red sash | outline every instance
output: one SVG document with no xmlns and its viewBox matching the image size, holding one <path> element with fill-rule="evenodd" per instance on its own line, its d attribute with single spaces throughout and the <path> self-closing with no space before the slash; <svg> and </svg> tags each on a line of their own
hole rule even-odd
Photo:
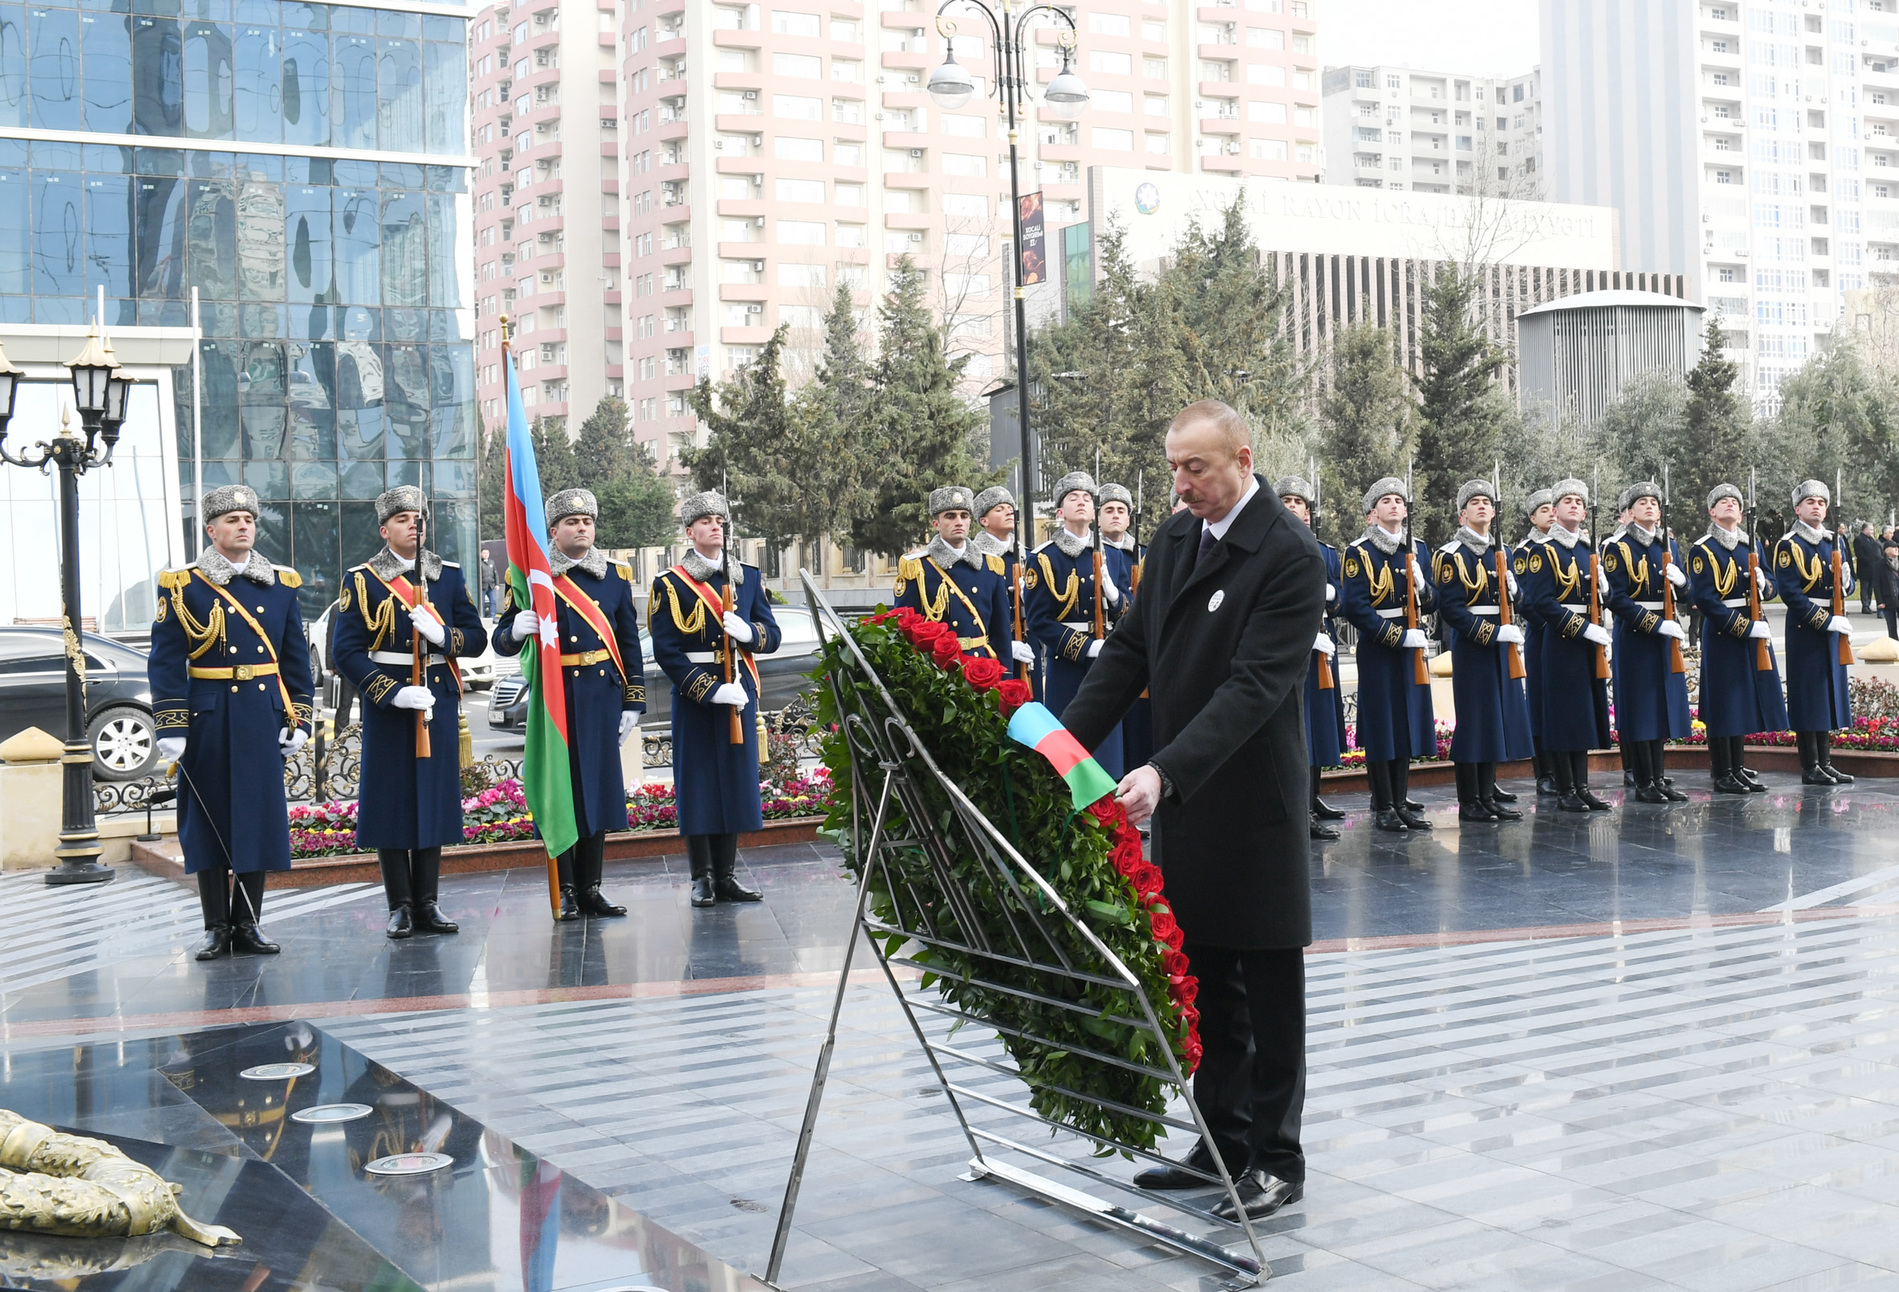
<svg viewBox="0 0 1899 1292">
<path fill-rule="evenodd" d="M 380 575 L 375 575 L 406 607 L 412 609 L 419 603 L 447 630 L 447 623 L 431 604 L 422 599 L 421 592 L 407 580 L 406 575 L 397 575 L 394 580 L 382 580 Z M 456 686 L 459 695 L 465 692 L 457 661 L 453 655 L 448 653 L 445 639 L 443 654 Z M 427 649 L 433 649 L 433 645 L 429 644 Z"/>
<path fill-rule="evenodd" d="M 624 665 L 620 648 L 611 623 L 596 602 L 573 582 L 568 575 L 563 573 L 552 580 L 555 593 L 571 607 L 599 634 L 617 667 L 624 685 L 628 676 Z"/>
<path fill-rule="evenodd" d="M 682 565 L 675 565 L 670 571 L 697 594 L 710 610 L 716 620 L 722 621 L 725 612 L 722 598 L 708 587 L 688 574 Z M 750 653 L 728 636 L 728 645 L 735 650 L 761 693 L 762 687 L 755 664 Z"/>
</svg>

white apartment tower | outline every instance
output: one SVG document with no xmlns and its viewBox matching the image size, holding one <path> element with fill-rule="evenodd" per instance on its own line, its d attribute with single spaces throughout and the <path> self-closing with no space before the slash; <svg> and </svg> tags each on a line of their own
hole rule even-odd
<svg viewBox="0 0 1899 1292">
<path fill-rule="evenodd" d="M 1807 359 L 1839 319 L 1845 292 L 1868 287 L 1876 274 L 1899 272 L 1899 17 L 1897 0 L 1542 0 L 1542 46 L 1551 196 L 1558 200 L 1613 205 L 1622 212 L 1623 262 L 1686 274 L 1690 296 L 1719 312 L 1759 405 L 1772 406 L 1781 379 Z"/>
<path fill-rule="evenodd" d="M 1541 104 L 1539 72 L 1506 78 L 1474 76 L 1401 67 L 1356 65 L 1325 68 L 1322 84 L 1326 183 L 1369 188 L 1450 194 L 1482 192 L 1526 199 L 1541 196 Z"/>
</svg>

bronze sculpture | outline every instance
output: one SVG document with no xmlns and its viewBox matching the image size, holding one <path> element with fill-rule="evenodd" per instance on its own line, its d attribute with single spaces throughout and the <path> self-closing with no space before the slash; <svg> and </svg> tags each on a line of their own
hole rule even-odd
<svg viewBox="0 0 1899 1292">
<path fill-rule="evenodd" d="M 0 1110 L 0 1229 L 85 1238 L 137 1237 L 168 1230 L 211 1247 L 241 1242 L 240 1236 L 226 1227 L 197 1223 L 178 1209 L 178 1188 L 104 1141 L 59 1132 L 7 1110 Z"/>
</svg>

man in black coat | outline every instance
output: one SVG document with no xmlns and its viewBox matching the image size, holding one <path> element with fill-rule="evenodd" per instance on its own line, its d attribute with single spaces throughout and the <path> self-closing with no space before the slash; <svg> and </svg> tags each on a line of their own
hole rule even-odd
<svg viewBox="0 0 1899 1292">
<path fill-rule="evenodd" d="M 1317 541 L 1252 470 L 1250 435 L 1243 417 L 1218 401 L 1201 401 L 1180 412 L 1168 429 L 1166 448 L 1176 491 L 1186 506 L 1161 526 L 1149 548 L 1140 595 L 1110 636 L 1062 720 L 1091 749 L 1110 735 L 1144 689 L 1151 692 L 1154 754 L 1121 780 L 1117 793 L 1135 824 L 1154 816 L 1153 850 L 1199 986 L 1203 1057 L 1193 1088 L 1214 1143 L 1196 1145 L 1184 1165 L 1141 1172 L 1136 1183 L 1158 1189 L 1204 1188 L 1215 1150 L 1237 1178 L 1241 1205 L 1256 1219 L 1304 1196 L 1305 1162 L 1299 1139 L 1305 1085 L 1303 948 L 1311 942 L 1304 688 L 1309 653 L 1322 621 L 1327 576 Z"/>
<path fill-rule="evenodd" d="M 1872 613 L 1877 579 L 1883 562 L 1883 552 L 1872 523 L 1863 521 L 1852 541 L 1854 574 L 1862 599 L 1862 613 Z"/>
</svg>

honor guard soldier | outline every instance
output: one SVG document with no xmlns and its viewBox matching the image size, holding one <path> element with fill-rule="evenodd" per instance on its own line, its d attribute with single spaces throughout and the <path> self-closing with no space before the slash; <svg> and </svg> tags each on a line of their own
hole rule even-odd
<svg viewBox="0 0 1899 1292">
<path fill-rule="evenodd" d="M 985 557 L 994 556 L 1002 560 L 1009 601 L 1009 619 L 1012 657 L 1006 663 L 1035 687 L 1040 685 L 1033 643 L 1028 638 L 1024 608 L 1019 557 L 1015 541 L 1016 504 L 1007 487 L 997 485 L 977 492 L 973 509 L 977 528 L 970 538 L 971 545 Z"/>
<path fill-rule="evenodd" d="M 969 539 L 973 494 L 959 485 L 934 489 L 927 500 L 936 535 L 925 549 L 900 557 L 892 605 L 914 609 L 931 622 L 948 623 L 956 633 L 964 657 L 992 658 L 1009 668 L 1033 654 L 1016 648 L 1012 634 L 1013 615 L 1006 564 L 1002 556 L 986 553 Z"/>
<path fill-rule="evenodd" d="M 1553 518 L 1553 498 L 1549 489 L 1532 491 L 1524 500 L 1523 509 L 1529 527 L 1522 543 L 1514 550 L 1512 569 L 1519 581 L 1519 595 L 1514 601 L 1517 618 L 1526 633 L 1522 649 L 1527 707 L 1530 715 L 1533 746 L 1533 770 L 1539 795 L 1557 793 L 1550 761 L 1544 749 L 1538 724 L 1542 700 L 1541 661 L 1543 625 L 1532 601 L 1521 593 L 1521 582 L 1526 575 L 1528 554 L 1533 545 L 1546 543 Z"/>
<path fill-rule="evenodd" d="M 1611 540 L 1600 554 L 1604 580 L 1604 603 L 1614 616 L 1615 721 L 1634 778 L 1636 799 L 1645 803 L 1686 802 L 1688 797 L 1664 781 L 1664 742 L 1685 737 L 1692 731 L 1685 672 L 1673 668 L 1687 634 L 1669 610 L 1676 591 L 1685 589 L 1689 581 L 1684 561 L 1660 523 L 1662 488 L 1650 480 L 1631 485 L 1621 496 L 1620 506 L 1630 518 L 1618 537 Z"/>
<path fill-rule="evenodd" d="M 232 952 L 265 956 L 281 950 L 258 932 L 266 872 L 291 868 L 291 850 L 283 765 L 302 748 L 312 729 L 312 676 L 297 594 L 301 581 L 295 570 L 270 564 L 254 548 L 260 504 L 254 491 L 238 484 L 206 493 L 199 508 L 210 544 L 194 564 L 160 573 L 148 665 L 160 762 L 179 767 L 178 828 L 187 872 L 197 876 L 206 933 L 195 957 L 204 962 Z"/>
<path fill-rule="evenodd" d="M 1139 581 L 1138 573 L 1144 554 L 1130 530 L 1133 519 L 1133 495 L 1121 484 L 1103 483 L 1099 489 L 1099 517 L 1105 568 L 1110 580 L 1129 600 L 1136 594 Z M 1130 767 L 1142 766 L 1153 753 L 1151 699 L 1145 695 L 1134 703 L 1121 725 L 1123 765 Z"/>
<path fill-rule="evenodd" d="M 1308 662 L 1305 695 L 1306 728 L 1309 757 L 1309 835 L 1314 840 L 1339 839 L 1339 830 L 1327 822 L 1344 818 L 1345 813 L 1323 803 L 1320 793 L 1322 767 L 1341 765 L 1347 744 L 1342 689 L 1337 685 L 1336 650 L 1341 562 L 1339 551 L 1321 540 L 1318 545 L 1324 564 L 1326 587 L 1324 617 Z M 1312 499 L 1316 491 L 1309 481 L 1290 475 L 1275 482 L 1273 488 L 1287 509 L 1309 526 L 1313 526 Z"/>
<path fill-rule="evenodd" d="M 686 839 L 691 867 L 691 905 L 704 908 L 718 901 L 755 902 L 763 896 L 735 876 L 738 835 L 763 828 L 757 712 L 760 685 L 753 655 L 775 653 L 782 639 L 757 567 L 742 564 L 724 549 L 731 514 L 723 496 L 710 490 L 685 499 L 681 514 L 691 546 L 680 563 L 659 574 L 651 584 L 648 619 L 655 661 L 673 683 L 671 714 L 678 829 Z M 733 609 L 725 609 L 728 587 Z"/>
<path fill-rule="evenodd" d="M 402 940 L 414 932 L 454 934 L 459 926 L 443 916 L 437 900 L 442 847 L 463 842 L 460 736 L 461 677 L 456 659 L 481 656 L 489 642 L 470 587 L 459 565 L 426 548 L 427 499 L 420 487 L 399 485 L 378 497 L 375 505 L 385 545 L 370 561 L 345 572 L 333 629 L 336 667 L 362 695 L 362 743 L 357 845 L 377 850 L 389 912 L 386 936 Z"/>
<path fill-rule="evenodd" d="M 1533 750 L 1527 700 L 1520 661 L 1527 635 L 1514 620 L 1515 581 L 1511 569 L 1513 555 L 1491 532 L 1497 511 L 1494 484 L 1479 479 L 1463 484 L 1457 496 L 1460 528 L 1435 556 L 1436 597 L 1440 619 L 1451 635 L 1453 694 L 1457 720 L 1450 751 L 1456 774 L 1462 821 L 1484 822 L 1521 819 L 1522 813 L 1509 806 L 1516 798 L 1496 788 L 1497 763 L 1528 758 Z M 1507 610 L 1513 622 L 1501 622 Z"/>
<path fill-rule="evenodd" d="M 1768 624 L 1759 609 L 1762 600 L 1773 595 L 1774 585 L 1767 572 L 1773 556 L 1760 553 L 1753 537 L 1743 527 L 1742 495 L 1736 486 L 1722 482 L 1708 494 L 1709 531 L 1690 548 L 1691 596 L 1701 612 L 1701 663 L 1699 715 L 1706 727 L 1715 792 L 1741 794 L 1765 791 L 1766 787 L 1744 764 L 1744 737 L 1752 733 L 1788 730 L 1788 718 Z"/>
<path fill-rule="evenodd" d="M 1522 593 L 1542 627 L 1539 655 L 1539 707 L 1533 714 L 1533 725 L 1540 734 L 1558 790 L 1558 808 L 1573 812 L 1612 810 L 1588 785 L 1590 750 L 1607 746 L 1611 738 L 1606 665 L 1600 650 L 1612 642 L 1612 635 L 1599 621 L 1599 583 L 1592 573 L 1594 552 L 1581 527 L 1588 504 L 1588 486 L 1580 479 L 1566 478 L 1552 486 L 1553 520 L 1545 543 L 1527 544 L 1518 567 Z"/>
<path fill-rule="evenodd" d="M 1108 575 L 1104 551 L 1102 581 L 1097 585 L 1092 525 L 1096 512 L 1097 488 L 1088 473 L 1076 471 L 1059 478 L 1053 491 L 1060 525 L 1052 539 L 1034 550 L 1024 577 L 1025 616 L 1029 632 L 1044 662 L 1044 703 L 1058 718 L 1080 686 L 1126 602 L 1120 585 Z M 1118 779 L 1124 772 L 1121 732 L 1119 725 L 1092 753 L 1110 775 Z"/>
<path fill-rule="evenodd" d="M 548 630 L 558 635 L 566 698 L 568 741 L 578 841 L 559 857 L 560 897 L 559 921 L 626 915 L 626 908 L 609 902 L 601 892 L 606 832 L 629 828 L 620 748 L 638 733 L 640 716 L 646 708 L 645 683 L 631 567 L 611 562 L 594 546 L 598 504 L 591 491 L 576 488 L 555 493 L 545 501 L 545 514 L 554 551 L 549 554 L 558 619 L 546 626 L 531 609 L 516 610 L 513 591 L 492 637 L 496 653 L 514 655 Z"/>
<path fill-rule="evenodd" d="M 1779 595 L 1786 607 L 1787 712 L 1797 739 L 1805 785 L 1850 784 L 1854 778 L 1831 765 L 1830 733 L 1852 726 L 1847 663 L 1852 625 L 1843 612 L 1846 597 L 1852 590 L 1848 549 L 1837 534 L 1823 527 L 1831 495 L 1825 482 L 1809 479 L 1793 490 L 1794 526 L 1776 545 L 1773 571 Z"/>
<path fill-rule="evenodd" d="M 1417 680 L 1426 634 L 1407 623 L 1433 607 L 1434 600 L 1425 566 L 1430 554 L 1417 539 L 1407 542 L 1409 495 L 1404 481 L 1386 476 L 1365 492 L 1366 532 L 1347 547 L 1342 560 L 1342 595 L 1345 616 L 1357 629 L 1358 708 L 1357 741 L 1365 753 L 1376 829 L 1394 832 L 1432 828 L 1430 823 L 1407 797 L 1410 759 L 1436 756 L 1435 720 L 1428 680 Z"/>
</svg>

